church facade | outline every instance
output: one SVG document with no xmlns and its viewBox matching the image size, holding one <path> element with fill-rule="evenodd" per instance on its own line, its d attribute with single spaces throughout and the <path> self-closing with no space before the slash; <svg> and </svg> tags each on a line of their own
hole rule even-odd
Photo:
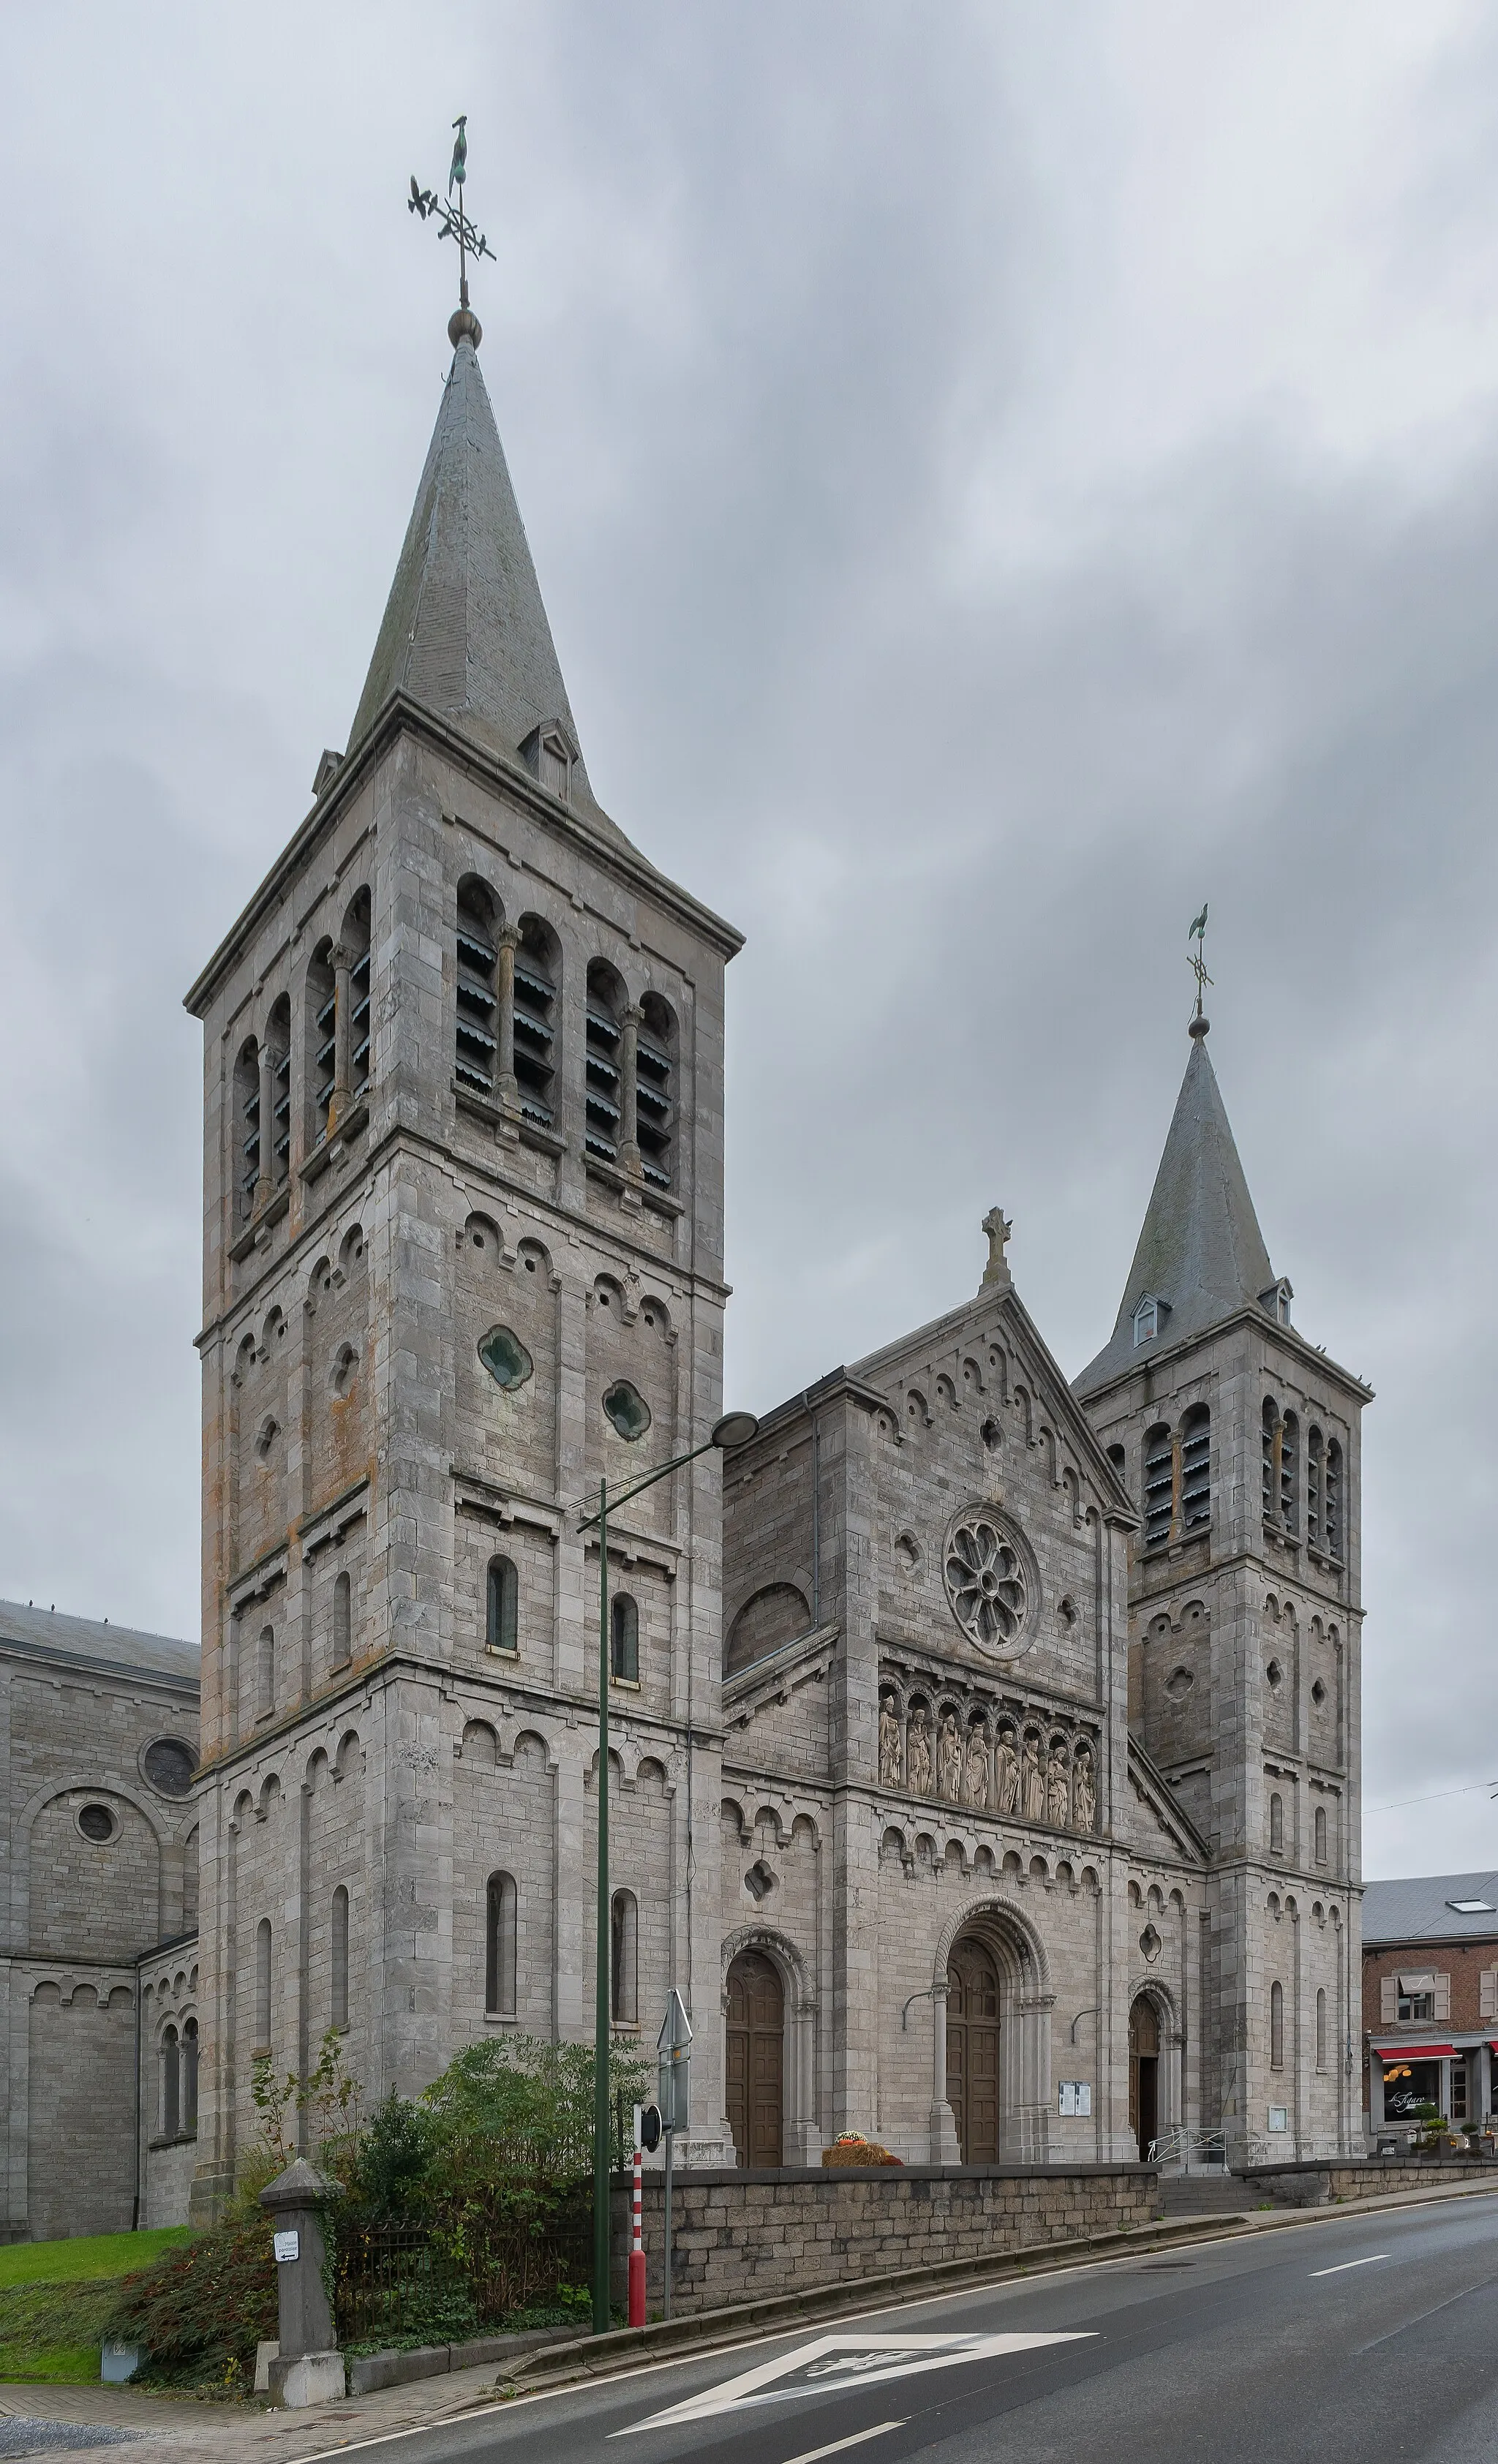
<svg viewBox="0 0 1498 2464">
<path fill-rule="evenodd" d="M 428 461 L 346 752 L 322 756 L 310 812 L 187 996 L 205 1035 L 201 1763 L 193 1794 L 200 1932 L 191 1956 L 197 2214 L 213 2209 L 254 2130 L 253 2064 L 307 2071 L 331 2029 L 368 2094 L 416 2090 L 480 2036 L 589 2037 L 593 2022 L 599 1611 L 596 1496 L 704 1441 L 723 1407 L 723 984 L 739 935 L 649 863 L 598 803 L 588 776 L 464 308 Z M 690 2163 L 809 2164 L 840 2130 L 865 2130 L 911 2161 L 1073 2161 L 1126 2157 L 1222 2128 L 1235 2156 L 1358 2150 L 1358 1418 L 1368 1391 L 1304 1340 L 1266 1251 L 1199 1023 L 1147 1219 L 1110 1344 L 1069 1385 L 1014 1287 L 997 1210 L 976 1296 L 774 1410 L 737 1453 L 706 1452 L 609 1518 L 611 1956 L 615 2034 L 648 2052 L 672 1985 L 696 2027 Z"/>
</svg>

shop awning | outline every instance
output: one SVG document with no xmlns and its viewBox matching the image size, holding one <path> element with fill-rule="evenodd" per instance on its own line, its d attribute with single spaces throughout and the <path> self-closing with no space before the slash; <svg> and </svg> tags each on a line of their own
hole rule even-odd
<svg viewBox="0 0 1498 2464">
<path fill-rule="evenodd" d="M 1375 2050 L 1383 2062 L 1425 2060 L 1454 2057 L 1456 2049 L 1450 2042 L 1390 2046 L 1376 2046 Z"/>
</svg>

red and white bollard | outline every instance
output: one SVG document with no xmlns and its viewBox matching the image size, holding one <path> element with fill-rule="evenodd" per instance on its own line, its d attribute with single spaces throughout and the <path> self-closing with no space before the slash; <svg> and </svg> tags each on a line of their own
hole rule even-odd
<svg viewBox="0 0 1498 2464">
<path fill-rule="evenodd" d="M 628 2269 L 628 2322 L 630 2327 L 643 2327 L 647 2321 L 646 2264 L 642 2234 L 642 2194 L 643 2152 L 639 2143 L 638 2111 L 636 2121 L 636 2142 L 632 2156 L 632 2212 L 631 2238 Z"/>
</svg>

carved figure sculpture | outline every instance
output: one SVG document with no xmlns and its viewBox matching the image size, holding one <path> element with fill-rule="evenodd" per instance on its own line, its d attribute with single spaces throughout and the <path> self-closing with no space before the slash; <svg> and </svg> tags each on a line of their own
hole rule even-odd
<svg viewBox="0 0 1498 2464">
<path fill-rule="evenodd" d="M 989 1760 L 986 1741 L 981 1727 L 975 1726 L 969 1731 L 967 1747 L 963 1794 L 965 1803 L 972 1808 L 986 1808 L 988 1801 L 989 1780 Z"/>
<path fill-rule="evenodd" d="M 900 1729 L 892 1697 L 886 1695 L 881 1700 L 879 1726 L 879 1777 L 882 1787 L 899 1787 L 901 1775 Z"/>
<path fill-rule="evenodd" d="M 932 1783 L 932 1760 L 928 1715 L 923 1705 L 915 1708 L 911 1718 L 907 1761 L 909 1789 L 915 1793 L 930 1793 Z"/>
<path fill-rule="evenodd" d="M 1024 1737 L 1021 1767 L 1020 1812 L 1026 1820 L 1044 1821 L 1046 1817 L 1046 1776 L 1039 1760 L 1039 1738 L 1032 1731 Z"/>
<path fill-rule="evenodd" d="M 938 1784 L 941 1796 L 953 1802 L 959 1801 L 962 1790 L 963 1751 L 955 1715 L 950 1709 L 943 1717 L 938 1745 Z"/>
<path fill-rule="evenodd" d="M 996 1796 L 1001 1815 L 1012 1815 L 1015 1812 L 1019 1801 L 1020 1772 L 1018 1757 L 1015 1749 L 1014 1731 L 1006 1727 L 1001 1731 L 996 1749 Z"/>
<path fill-rule="evenodd" d="M 1046 1818 L 1052 1826 L 1064 1829 L 1068 1827 L 1070 1809 L 1070 1777 L 1064 1747 L 1057 1741 L 1052 1744 L 1046 1766 Z"/>
<path fill-rule="evenodd" d="M 1074 1784 L 1074 1825 L 1079 1831 L 1092 1832 L 1095 1820 L 1095 1795 L 1090 1756 L 1086 1749 L 1079 1749 L 1075 1760 Z"/>
</svg>

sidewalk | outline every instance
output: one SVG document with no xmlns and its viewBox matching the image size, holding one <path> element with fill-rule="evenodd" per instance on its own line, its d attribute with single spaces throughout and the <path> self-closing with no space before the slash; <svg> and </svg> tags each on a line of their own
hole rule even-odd
<svg viewBox="0 0 1498 2464">
<path fill-rule="evenodd" d="M 265 2412 L 250 2406 L 210 2405 L 110 2387 L 70 2387 L 0 2384 L 0 2457 L 33 2452 L 58 2458 L 101 2459 L 126 2451 L 116 2443 L 121 2431 L 140 2441 L 140 2464 L 201 2458 L 203 2464 L 305 2464 L 305 2459 L 465 2414 L 496 2399 L 498 2384 L 517 2390 L 574 2386 L 606 2369 L 611 2374 L 679 2351 L 685 2361 L 759 2337 L 794 2336 L 802 2322 L 793 2313 L 770 2321 L 761 2316 L 769 2304 L 748 2304 L 700 2319 L 616 2335 L 572 2346 L 556 2346 L 500 2382 L 492 2364 L 295 2413 Z M 1130 2257 L 1154 2248 L 1282 2231 L 1456 2199 L 1498 2196 L 1498 2187 L 1486 2183 L 1407 2190 L 1331 2208 L 1286 2209 L 1179 2220 L 1112 2238 L 1106 2252 L 1074 2245 L 1038 2245 L 942 2283 L 868 2279 L 805 2297 L 806 2323 L 842 2312 L 877 2312 L 908 2301 Z M 6 2441 L 20 2421 L 77 2426 L 81 2443 L 17 2446 Z M 91 2433 L 103 2433 L 110 2443 L 89 2443 Z"/>
</svg>

